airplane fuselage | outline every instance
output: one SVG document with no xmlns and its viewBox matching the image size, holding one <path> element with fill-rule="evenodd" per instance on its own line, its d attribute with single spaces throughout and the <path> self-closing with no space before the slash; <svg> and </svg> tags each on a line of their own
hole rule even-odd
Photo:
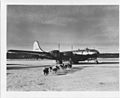
<svg viewBox="0 0 120 98">
<path fill-rule="evenodd" d="M 88 60 L 96 60 L 99 54 L 100 53 L 96 50 L 88 50 L 90 51 L 82 50 L 77 50 L 69 52 L 65 52 L 61 55 L 63 55 L 62 58 L 64 60 L 69 60 L 67 59 L 71 58 L 73 62 L 83 61 Z"/>
<path fill-rule="evenodd" d="M 34 57 L 38 59 L 38 58 L 47 59 L 61 60 L 66 61 L 70 59 L 72 59 L 73 62 L 75 62 L 89 60 L 96 59 L 98 56 L 99 52 L 96 50 L 88 50 L 90 51 L 81 50 L 69 51 L 61 52 L 57 50 L 54 50 L 50 52 L 44 52 L 30 51 L 15 50 L 8 50 L 8 52 L 9 58 L 10 56 L 14 58 L 14 57 L 19 56 L 20 58 L 20 56 L 24 58 L 27 56 L 28 58 L 31 57 L 31 54 L 33 58 Z"/>
<path fill-rule="evenodd" d="M 7 58 L 12 59 L 27 59 L 25 58 L 29 59 L 33 58 L 36 59 L 40 59 L 38 58 L 43 59 L 50 59 L 62 62 L 63 61 L 68 60 L 72 60 L 72 62 L 75 62 L 88 60 L 97 59 L 99 52 L 97 50 L 93 49 L 89 49 L 87 48 L 83 50 L 78 49 L 78 50 L 69 51 L 65 51 L 61 52 L 59 50 L 55 50 L 48 52 L 47 52 L 43 50 L 42 49 L 39 45 L 39 42 L 37 41 L 36 40 L 33 44 L 33 51 L 17 50 L 8 50 L 7 54 Z"/>
</svg>

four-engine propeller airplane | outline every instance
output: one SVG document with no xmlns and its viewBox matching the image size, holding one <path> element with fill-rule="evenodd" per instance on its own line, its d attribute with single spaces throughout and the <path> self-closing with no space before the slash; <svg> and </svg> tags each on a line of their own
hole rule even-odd
<svg viewBox="0 0 120 98">
<path fill-rule="evenodd" d="M 97 64 L 98 62 L 97 58 L 99 54 L 99 53 L 100 52 L 94 49 L 89 49 L 87 48 L 83 50 L 77 49 L 79 50 L 68 51 L 64 51 L 60 52 L 59 50 L 53 50 L 49 52 L 44 51 L 39 45 L 39 42 L 37 41 L 35 41 L 33 45 L 33 51 L 16 50 L 8 50 L 8 52 L 6 53 L 11 54 L 17 54 L 15 55 L 24 54 L 37 55 L 37 59 L 40 58 L 45 59 L 49 59 L 56 60 L 56 62 L 61 64 L 63 61 L 69 61 L 73 63 L 78 63 L 80 61 L 87 61 L 94 60 Z"/>
</svg>

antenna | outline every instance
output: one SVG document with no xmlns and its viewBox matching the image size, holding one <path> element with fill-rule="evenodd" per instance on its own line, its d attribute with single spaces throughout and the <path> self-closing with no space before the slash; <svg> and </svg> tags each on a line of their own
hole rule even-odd
<svg viewBox="0 0 120 98">
<path fill-rule="evenodd" d="M 71 49 L 73 52 L 73 45 L 71 45 Z"/>
<path fill-rule="evenodd" d="M 58 49 L 60 52 L 60 43 L 58 43 Z"/>
</svg>

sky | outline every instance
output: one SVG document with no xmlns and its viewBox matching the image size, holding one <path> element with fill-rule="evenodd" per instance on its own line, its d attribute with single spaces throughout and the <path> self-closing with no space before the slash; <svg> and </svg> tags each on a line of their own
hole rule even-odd
<svg viewBox="0 0 120 98">
<path fill-rule="evenodd" d="M 90 48 L 99 50 L 101 52 L 118 52 L 119 46 L 119 6 L 117 5 L 8 5 L 7 8 L 7 49 L 28 50 L 32 50 L 34 40 L 38 40 L 42 49 L 46 51 L 50 51 L 56 49 L 58 49 L 58 45 L 60 42 L 60 51 L 64 51 L 69 50 L 73 47 L 73 49 L 81 49 Z"/>
</svg>

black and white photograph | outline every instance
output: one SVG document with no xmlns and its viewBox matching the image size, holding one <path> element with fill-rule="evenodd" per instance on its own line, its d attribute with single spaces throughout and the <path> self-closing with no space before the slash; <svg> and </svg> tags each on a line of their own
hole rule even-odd
<svg viewBox="0 0 120 98">
<path fill-rule="evenodd" d="M 6 87 L 7 91 L 46 91 L 107 91 L 119 91 L 119 5 L 23 5 L 17 4 L 19 5 L 7 5 L 7 20 L 6 24 L 7 28 L 7 40 L 6 75 Z"/>
</svg>

